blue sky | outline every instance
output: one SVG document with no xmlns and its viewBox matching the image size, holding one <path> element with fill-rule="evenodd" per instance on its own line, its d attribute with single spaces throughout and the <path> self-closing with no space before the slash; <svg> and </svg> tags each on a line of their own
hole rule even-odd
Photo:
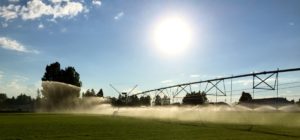
<svg viewBox="0 0 300 140">
<path fill-rule="evenodd" d="M 145 90 L 171 84 L 193 81 L 235 74 L 240 74 L 258 71 L 300 67 L 300 0 L 271 0 L 185 0 L 168 0 L 164 1 L 156 0 L 57 0 L 32 0 L 1 0 L 0 6 L 0 92 L 6 93 L 10 96 L 14 96 L 22 92 L 35 96 L 36 90 L 40 85 L 40 80 L 45 70 L 46 65 L 56 61 L 60 62 L 62 67 L 73 66 L 80 74 L 83 85 L 83 90 L 89 88 L 104 88 L 104 94 L 112 96 L 116 95 L 109 86 L 110 83 L 123 90 L 138 84 L 138 90 Z M 155 46 L 152 33 L 156 24 L 170 15 L 180 15 L 190 27 L 193 33 L 193 39 L 189 47 L 183 52 L 177 55 L 169 56 L 160 52 Z M 299 77 L 292 76 L 295 80 Z"/>
</svg>

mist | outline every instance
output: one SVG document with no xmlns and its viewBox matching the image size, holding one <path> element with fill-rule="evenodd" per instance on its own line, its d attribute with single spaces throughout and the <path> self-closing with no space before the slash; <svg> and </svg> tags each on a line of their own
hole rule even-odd
<svg viewBox="0 0 300 140">
<path fill-rule="evenodd" d="M 207 106 L 165 106 L 155 107 L 157 106 L 149 107 L 114 107 L 109 104 L 101 104 L 103 105 L 98 105 L 88 110 L 80 110 L 72 111 L 71 113 L 89 114 L 108 115 L 112 117 L 121 116 L 138 118 L 151 119 L 156 119 L 172 121 L 179 121 L 205 123 L 237 124 L 254 125 L 276 125 L 294 127 L 300 127 L 300 119 L 294 114 L 299 113 L 300 109 L 299 107 L 294 105 L 281 107 L 277 109 L 271 106 L 263 106 L 253 109 L 247 107 L 241 106 L 213 106 L 215 105 Z"/>
<path fill-rule="evenodd" d="M 295 114 L 300 112 L 300 107 L 297 105 L 293 105 L 277 107 L 269 106 L 260 106 L 253 108 L 240 105 L 228 106 L 230 105 L 209 105 L 187 106 L 151 106 L 129 107 L 115 107 L 111 105 L 109 99 L 101 97 L 91 97 L 79 98 L 80 88 L 57 82 L 43 82 L 43 88 L 42 93 L 46 98 L 45 102 L 46 110 L 40 110 L 40 112 L 70 113 L 77 114 L 86 114 L 107 115 L 113 117 L 121 116 L 138 118 L 149 119 L 155 119 L 173 121 L 180 121 L 202 123 L 210 123 L 233 124 L 258 125 L 276 125 L 294 127 L 300 127 L 300 119 Z M 49 111 L 49 104 L 51 108 Z"/>
</svg>

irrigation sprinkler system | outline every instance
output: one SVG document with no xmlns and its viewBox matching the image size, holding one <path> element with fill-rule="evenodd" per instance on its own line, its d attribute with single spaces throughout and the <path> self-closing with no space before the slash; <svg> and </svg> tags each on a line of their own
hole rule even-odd
<svg viewBox="0 0 300 140">
<path fill-rule="evenodd" d="M 290 69 L 285 69 L 279 70 L 279 69 L 271 71 L 255 72 L 249 74 L 245 74 L 226 77 L 224 77 L 212 79 L 186 83 L 163 87 L 144 91 L 133 95 L 143 95 L 154 94 L 154 97 L 161 94 L 171 96 L 174 102 L 174 98 L 176 98 L 179 93 L 183 92 L 187 93 L 191 93 L 193 92 L 192 87 L 192 85 L 198 85 L 205 84 L 205 88 L 201 90 L 208 95 L 212 95 L 216 97 L 216 103 L 217 101 L 217 97 L 220 96 L 227 96 L 227 92 L 226 87 L 225 80 L 231 80 L 230 85 L 230 101 L 232 101 L 232 92 L 233 90 L 232 85 L 233 85 L 232 80 L 234 79 L 248 77 L 252 77 L 252 93 L 253 99 L 255 94 L 255 90 L 276 90 L 277 97 L 278 99 L 279 81 L 279 75 L 280 73 L 291 72 L 300 71 L 300 68 L 294 68 Z M 270 81 L 271 81 L 275 82 L 271 84 Z"/>
</svg>

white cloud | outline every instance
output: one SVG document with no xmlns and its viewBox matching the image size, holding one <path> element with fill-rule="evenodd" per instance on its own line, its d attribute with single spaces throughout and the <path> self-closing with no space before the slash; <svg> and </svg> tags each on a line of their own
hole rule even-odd
<svg viewBox="0 0 300 140">
<path fill-rule="evenodd" d="M 124 12 L 121 12 L 117 14 L 114 18 L 116 20 L 118 20 L 124 16 Z"/>
<path fill-rule="evenodd" d="M 189 76 L 191 77 L 189 78 L 197 78 L 201 76 L 197 74 L 193 74 Z"/>
<path fill-rule="evenodd" d="M 18 79 L 14 79 L 10 81 L 11 82 L 6 83 L 5 87 L 2 87 L 4 88 L 0 90 L 4 92 L 8 95 L 13 96 L 17 96 L 22 93 L 25 93 L 27 95 L 31 95 L 29 96 L 35 97 L 36 90 L 39 88 L 34 85 L 27 85 L 26 82 L 22 81 L 21 81 Z"/>
<path fill-rule="evenodd" d="M 26 48 L 25 47 L 25 46 L 15 40 L 8 38 L 4 37 L 0 37 L 0 47 L 5 49 L 10 50 L 21 52 L 32 53 L 40 53 L 36 50 L 29 50 Z"/>
<path fill-rule="evenodd" d="M 7 6 L 0 6 L 0 17 L 4 18 L 5 20 L 9 20 L 14 19 L 18 17 L 18 12 L 20 11 L 21 7 L 22 6 L 10 4 Z"/>
<path fill-rule="evenodd" d="M 240 80 L 234 81 L 231 83 L 236 84 L 240 84 L 244 86 L 247 86 L 252 84 L 253 82 L 253 80 L 249 80 L 251 79 L 247 80 Z"/>
<path fill-rule="evenodd" d="M 41 23 L 38 25 L 38 29 L 43 29 L 44 27 L 45 26 Z"/>
<path fill-rule="evenodd" d="M 102 4 L 100 0 L 92 0 L 92 4 L 97 6 L 101 6 L 101 4 Z"/>
<path fill-rule="evenodd" d="M 168 84 L 174 82 L 171 80 L 165 80 L 160 82 L 163 84 Z"/>
<path fill-rule="evenodd" d="M 75 2 L 70 0 L 52 0 L 48 3 L 45 3 L 41 0 L 31 0 L 26 3 L 26 5 L 22 6 L 20 5 L 10 4 L 7 6 L 1 6 L 0 9 L 0 17 L 4 18 L 6 20 L 10 20 L 15 19 L 19 17 L 23 19 L 24 20 L 33 20 L 42 17 L 48 17 L 48 16 L 54 19 L 59 18 L 65 18 L 63 17 L 71 18 L 77 15 L 82 12 L 86 11 L 84 6 L 83 3 L 79 2 Z"/>
</svg>

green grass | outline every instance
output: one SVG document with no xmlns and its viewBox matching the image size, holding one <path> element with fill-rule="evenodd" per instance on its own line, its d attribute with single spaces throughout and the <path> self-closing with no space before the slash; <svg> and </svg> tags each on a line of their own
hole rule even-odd
<svg viewBox="0 0 300 140">
<path fill-rule="evenodd" d="M 0 114 L 0 139 L 57 139 L 73 139 L 71 140 L 80 139 L 119 139 L 123 140 L 128 139 L 173 139 L 171 140 L 179 139 L 190 140 L 201 139 L 212 139 L 216 140 L 225 139 L 227 140 L 232 139 L 253 140 L 257 139 L 261 140 L 268 139 L 276 139 L 280 140 L 289 139 L 300 139 L 300 128 L 296 126 L 288 127 L 278 125 L 254 125 L 222 124 L 198 122 L 184 122 L 167 120 L 147 119 L 141 119 L 125 117 L 119 117 L 96 115 L 70 114 L 41 114 L 38 113 L 34 114 Z M 292 117 L 300 119 L 300 113 L 293 113 Z M 271 117 L 274 115 L 270 114 L 267 116 Z"/>
</svg>

